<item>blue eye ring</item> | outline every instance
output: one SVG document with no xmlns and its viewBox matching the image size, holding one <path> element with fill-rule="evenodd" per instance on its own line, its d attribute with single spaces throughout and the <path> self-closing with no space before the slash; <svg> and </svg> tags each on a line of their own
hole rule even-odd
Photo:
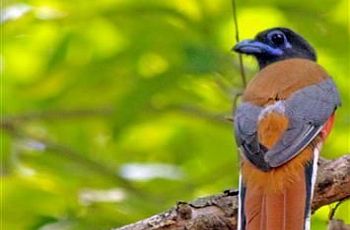
<svg viewBox="0 0 350 230">
<path fill-rule="evenodd" d="M 279 46 L 283 45 L 286 41 L 285 35 L 282 32 L 278 31 L 274 31 L 270 33 L 267 36 L 268 38 L 274 45 Z"/>
</svg>

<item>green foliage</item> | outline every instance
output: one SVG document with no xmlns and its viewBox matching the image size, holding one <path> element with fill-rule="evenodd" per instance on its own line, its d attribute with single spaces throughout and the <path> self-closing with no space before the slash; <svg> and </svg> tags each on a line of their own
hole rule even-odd
<svg viewBox="0 0 350 230">
<path fill-rule="evenodd" d="M 2 194 L 4 210 L 4 229 L 48 229 L 53 226 L 59 229 L 107 229 L 132 222 L 164 210 L 179 200 L 190 200 L 196 197 L 216 193 L 237 185 L 238 171 L 237 153 L 233 138 L 231 125 L 222 118 L 230 115 L 234 94 L 242 90 L 236 56 L 230 53 L 234 38 L 231 1 L 175 0 L 127 0 L 72 1 L 62 0 L 26 0 L 24 6 L 7 0 L 4 8 L 8 13 L 10 7 L 25 8 L 27 13 L 2 23 L 2 109 L 6 126 L 2 135 Z M 342 94 L 343 106 L 338 113 L 336 126 L 323 151 L 324 156 L 334 158 L 349 151 L 349 99 L 348 88 L 349 62 L 349 30 L 346 0 L 300 1 L 266 1 L 238 1 L 241 37 L 246 38 L 265 28 L 282 25 L 293 28 L 305 36 L 318 50 L 320 62 L 335 79 Z M 121 171 L 129 163 L 150 164 L 153 169 L 159 166 L 153 164 L 164 164 L 170 172 L 161 171 L 156 178 L 141 181 L 123 177 Z M 326 206 L 313 216 L 314 229 L 325 229 L 328 210 Z M 348 201 L 340 207 L 337 217 L 350 221 Z M 249 78 L 256 70 L 256 63 L 247 57 L 246 62 Z"/>
</svg>

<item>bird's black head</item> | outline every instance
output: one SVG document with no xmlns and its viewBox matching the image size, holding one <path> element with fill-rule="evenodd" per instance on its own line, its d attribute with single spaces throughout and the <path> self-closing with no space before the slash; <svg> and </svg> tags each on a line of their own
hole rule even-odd
<svg viewBox="0 0 350 230">
<path fill-rule="evenodd" d="M 296 33 L 291 30 L 286 28 L 277 27 L 263 31 L 256 35 L 255 39 L 249 40 L 244 40 L 235 45 L 236 46 L 232 49 L 237 52 L 255 56 L 258 62 L 261 69 L 270 64 L 279 61 L 291 58 L 303 58 L 311 60 L 316 61 L 316 54 L 314 49 L 306 40 Z"/>
</svg>

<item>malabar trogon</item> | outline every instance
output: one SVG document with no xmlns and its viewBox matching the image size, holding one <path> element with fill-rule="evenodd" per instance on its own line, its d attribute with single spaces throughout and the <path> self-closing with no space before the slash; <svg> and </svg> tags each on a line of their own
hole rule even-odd
<svg viewBox="0 0 350 230">
<path fill-rule="evenodd" d="M 234 126 L 236 142 L 241 155 L 241 168 L 238 225 L 238 230 L 304 230 L 310 228 L 310 207 L 317 170 L 317 163 L 319 152 L 323 142 L 331 130 L 334 119 L 335 111 L 340 104 L 339 94 L 331 77 L 316 61 L 316 54 L 314 48 L 298 34 L 287 28 L 272 28 L 259 33 L 254 39 L 241 41 L 234 47 L 234 51 L 253 56 L 257 59 L 260 70 L 249 83 L 242 96 L 242 102 L 237 108 L 234 115 Z"/>
</svg>

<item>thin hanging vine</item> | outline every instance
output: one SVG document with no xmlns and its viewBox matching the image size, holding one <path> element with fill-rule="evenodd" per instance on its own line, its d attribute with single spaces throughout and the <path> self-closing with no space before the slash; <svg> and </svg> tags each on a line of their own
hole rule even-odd
<svg viewBox="0 0 350 230">
<path fill-rule="evenodd" d="M 237 15 L 237 8 L 236 1 L 234 0 L 232 0 L 232 10 L 234 23 L 235 31 L 235 38 L 237 43 L 240 41 L 239 34 L 238 18 Z M 239 60 L 240 73 L 243 86 L 245 88 L 247 84 L 246 79 L 242 54 L 238 54 Z"/>
</svg>

